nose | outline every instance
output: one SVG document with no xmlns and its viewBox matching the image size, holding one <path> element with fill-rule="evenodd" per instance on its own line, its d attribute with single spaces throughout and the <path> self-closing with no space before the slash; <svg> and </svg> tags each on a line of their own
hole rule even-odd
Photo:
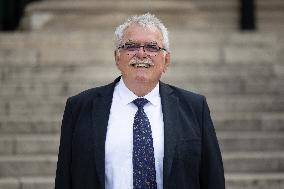
<svg viewBox="0 0 284 189">
<path fill-rule="evenodd" d="M 147 56 L 147 55 L 144 49 L 144 46 L 140 46 L 139 50 L 137 52 L 136 56 L 141 59 L 148 57 Z"/>
</svg>

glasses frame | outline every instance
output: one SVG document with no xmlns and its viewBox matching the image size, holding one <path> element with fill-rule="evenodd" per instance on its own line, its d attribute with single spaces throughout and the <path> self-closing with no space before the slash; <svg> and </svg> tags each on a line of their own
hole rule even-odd
<svg viewBox="0 0 284 189">
<path fill-rule="evenodd" d="M 137 54 L 137 53 L 140 49 L 142 47 L 144 52 L 149 55 L 155 55 L 157 54 L 162 50 L 166 51 L 166 49 L 161 47 L 156 44 L 151 44 L 154 45 L 155 45 L 159 48 L 157 48 L 157 52 L 149 51 L 145 50 L 145 46 L 150 45 L 151 43 L 146 44 L 142 45 L 141 45 L 137 43 L 132 43 L 135 44 L 139 45 L 139 48 L 136 50 L 132 51 L 125 49 L 126 45 L 131 43 L 127 42 L 126 43 L 118 47 L 118 49 L 122 49 L 128 52 L 135 52 L 132 54 Z"/>
</svg>

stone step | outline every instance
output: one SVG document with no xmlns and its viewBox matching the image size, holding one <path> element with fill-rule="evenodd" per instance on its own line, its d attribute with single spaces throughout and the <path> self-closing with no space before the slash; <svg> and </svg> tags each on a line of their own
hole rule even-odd
<svg viewBox="0 0 284 189">
<path fill-rule="evenodd" d="M 271 96 L 254 96 L 256 95 L 248 96 L 243 95 L 237 96 L 232 95 L 229 97 L 212 97 L 212 98 L 208 96 L 208 103 L 210 108 L 211 106 L 211 111 L 214 112 L 249 112 L 253 111 L 258 112 L 282 112 L 284 108 L 284 102 L 283 104 L 284 99 L 280 98 L 271 99 Z"/>
<path fill-rule="evenodd" d="M 217 135 L 219 139 L 220 147 L 222 151 L 226 152 L 257 151 L 271 151 L 269 152 L 276 151 L 283 151 L 284 149 L 284 137 L 283 133 L 279 132 L 278 133 L 266 132 L 267 133 L 259 132 L 218 132 Z"/>
<path fill-rule="evenodd" d="M 254 83 L 254 78 L 250 81 L 245 81 L 241 79 L 221 79 L 199 78 L 198 80 L 194 79 L 186 81 L 180 81 L 172 79 L 168 79 L 166 76 L 162 81 L 190 91 L 208 96 L 231 95 L 269 95 L 273 98 L 281 97 L 284 93 L 284 87 L 281 87 L 284 83 L 279 80 L 263 79 L 258 79 Z M 75 94 L 79 93 L 81 91 L 99 86 L 104 85 L 112 81 L 116 76 L 107 78 L 100 80 L 86 80 L 81 82 L 74 79 L 70 79 L 65 81 L 61 80 L 57 81 L 35 81 L 27 82 L 24 80 L 17 80 L 10 84 L 9 83 L 1 84 L 0 91 L 0 96 L 3 101 L 14 99 L 30 99 L 34 98 L 39 100 L 42 98 L 49 100 L 60 99 L 64 99 Z"/>
<path fill-rule="evenodd" d="M 87 49 L 98 50 L 98 44 L 100 49 L 111 48 L 113 44 L 113 36 L 114 28 L 106 31 L 67 31 L 45 31 L 29 33 L 30 32 L 0 33 L 0 45 L 1 49 L 0 53 L 5 52 L 4 50 L 18 49 L 20 50 L 14 52 L 12 57 L 19 56 L 26 52 L 31 52 L 37 49 L 44 50 L 48 50 L 51 46 L 55 49 L 64 49 L 62 50 L 71 49 L 78 50 Z M 225 46 L 238 46 L 250 48 L 255 47 L 262 48 L 266 47 L 269 48 L 276 47 L 283 44 L 283 38 L 281 32 L 277 33 L 278 32 L 245 32 L 233 31 L 229 33 L 224 33 L 220 31 L 217 32 L 213 31 L 193 31 L 182 29 L 172 29 L 169 34 L 171 45 L 176 48 L 181 47 L 194 47 L 196 48 L 206 46 L 212 47 L 220 45 Z M 22 56 L 21 60 L 27 56 Z M 6 53 L 12 53 L 10 50 Z"/>
<path fill-rule="evenodd" d="M 3 189 L 50 189 L 54 188 L 54 177 L 46 176 L 47 177 L 41 176 L 34 176 L 32 177 L 12 177 L 0 178 L 0 188 Z"/>
<path fill-rule="evenodd" d="M 269 152 L 271 153 L 263 152 L 249 152 L 251 153 L 245 152 L 233 152 L 231 153 L 223 153 L 224 168 L 226 173 L 265 173 L 269 172 L 280 173 L 284 173 L 284 152 Z"/>
<path fill-rule="evenodd" d="M 215 114 L 226 112 L 236 113 L 239 112 L 284 112 L 284 99 L 279 97 L 273 98 L 269 95 L 258 96 L 252 95 L 228 95 L 226 96 L 222 95 L 217 96 L 207 96 L 209 106 L 211 107 L 211 111 Z M 32 98 L 27 98 L 24 100 L 20 98 L 13 98 L 1 101 L 0 102 L 0 118 L 7 117 L 7 118 L 22 117 L 39 117 L 52 116 L 50 117 L 61 115 L 64 109 L 66 99 L 61 97 L 51 98 L 43 100 L 42 96 L 37 98 L 35 96 Z"/>
<path fill-rule="evenodd" d="M 214 123 L 215 128 L 217 131 L 250 131 L 269 132 L 267 131 L 275 132 L 279 131 L 280 132 L 284 131 L 284 117 L 283 113 L 277 114 L 267 114 L 263 115 L 255 114 L 238 114 L 240 115 L 234 113 L 233 115 L 216 116 L 212 118 Z M 19 120 L 0 120 L 0 133 L 3 134 L 54 134 L 59 133 L 61 124 L 61 120 L 50 120 L 48 117 L 48 120 L 33 120 L 27 119 Z"/>
<path fill-rule="evenodd" d="M 217 132 L 227 131 L 236 132 L 240 131 L 247 132 L 256 131 L 265 133 L 270 132 L 284 132 L 284 113 L 267 113 L 263 114 L 247 113 L 234 113 L 230 115 L 224 115 L 212 116 L 215 128 Z M 49 116 L 47 118 L 40 120 L 36 118 L 30 119 L 24 118 L 26 119 L 0 119 L 0 132 L 2 135 L 9 134 L 7 135 L 16 134 L 57 134 L 60 132 L 61 124 L 61 118 L 51 120 Z"/>
<path fill-rule="evenodd" d="M 60 138 L 58 134 L 47 135 L 39 134 L 33 134 L 35 135 L 27 134 L 25 135 L 23 134 L 19 135 L 2 135 L 0 139 L 0 154 L 4 155 L 7 154 L 5 155 L 11 154 L 9 155 L 18 154 L 34 154 L 32 155 L 41 154 L 57 154 L 58 150 L 59 142 L 59 138 Z"/>
<path fill-rule="evenodd" d="M 106 84 L 113 81 L 120 74 L 115 74 L 108 72 L 109 73 L 101 72 L 98 74 L 88 75 L 84 76 L 82 72 L 80 75 L 76 71 L 73 76 L 70 73 L 45 79 L 43 74 L 38 76 L 31 73 L 29 78 L 24 77 L 12 78 L 14 76 L 7 76 L 3 82 L 1 82 L 0 95 L 3 100 L 19 97 L 21 98 L 36 97 L 55 98 L 53 97 L 61 96 L 66 97 L 80 92 L 80 91 Z M 221 72 L 219 76 L 209 75 L 189 74 L 187 77 L 184 73 L 172 71 L 163 77 L 162 81 L 185 89 L 206 95 L 212 96 L 215 94 L 221 95 L 230 94 L 251 95 L 253 94 L 258 95 L 262 95 L 281 96 L 284 92 L 284 79 L 265 76 L 266 77 L 256 76 L 257 77 L 249 76 L 226 76 L 222 76 Z M 98 73 L 98 70 L 106 70 L 104 69 L 99 69 L 93 73 Z M 173 75 L 179 75 L 177 78 Z"/>
<path fill-rule="evenodd" d="M 172 54 L 171 59 L 172 65 L 182 65 L 191 63 L 200 64 L 248 64 L 267 63 L 274 64 L 278 58 L 282 58 L 280 53 L 283 49 L 279 48 L 279 49 L 268 47 L 240 47 L 232 46 L 234 47 L 216 46 L 195 46 L 187 45 L 187 48 L 177 44 L 178 46 L 172 45 Z M 42 50 L 24 50 L 17 55 L 18 52 L 10 52 L 14 50 L 6 50 L 2 60 L 2 64 L 7 64 L 11 62 L 20 62 L 29 64 L 28 60 L 33 64 L 37 63 L 52 64 L 50 63 L 65 64 L 73 64 L 78 65 L 81 63 L 91 63 L 94 65 L 114 65 L 114 60 L 112 46 L 109 46 L 103 49 L 93 49 L 86 47 L 79 49 L 55 49 L 57 48 Z M 6 57 L 11 53 L 10 57 Z"/>
<path fill-rule="evenodd" d="M 261 120 L 262 123 L 257 126 L 252 125 L 247 127 L 250 128 L 270 127 L 266 124 L 268 123 L 272 124 L 275 126 L 275 127 L 277 131 L 277 126 L 273 124 L 277 123 L 280 130 L 283 125 L 283 121 L 284 116 L 283 112 L 255 112 L 257 111 L 249 112 L 215 112 L 211 111 L 211 116 L 214 121 L 221 122 L 219 121 L 224 122 L 225 126 L 222 127 L 226 127 L 228 124 L 227 122 L 241 120 L 241 121 L 250 120 L 254 120 L 253 123 L 256 120 Z M 6 116 L 7 117 L 1 117 L 0 122 L 5 124 L 7 122 L 17 122 L 15 123 L 22 122 L 51 122 L 49 121 L 56 122 L 60 122 L 60 124 L 62 119 L 62 115 L 60 112 L 60 115 L 47 117 L 48 116 L 15 116 L 11 118 Z M 241 130 L 241 127 L 244 131 L 248 131 L 244 128 L 247 125 L 243 124 L 238 126 Z M 268 121 L 271 120 L 272 122 Z M 273 130 L 273 125 L 272 128 Z"/>
<path fill-rule="evenodd" d="M 237 7 L 238 3 L 232 0 L 230 1 L 226 0 L 211 2 L 213 1 L 163 1 L 159 0 L 151 1 L 146 0 L 138 1 L 130 1 L 120 0 L 117 4 L 114 0 L 103 1 L 83 0 L 79 1 L 75 0 L 63 1 L 54 1 L 50 0 L 44 2 L 34 3 L 29 6 L 26 11 L 29 12 L 34 11 L 41 12 L 39 11 L 48 12 L 61 13 L 62 10 L 68 11 L 63 13 L 67 14 L 71 12 L 79 12 L 83 14 L 99 14 L 106 13 L 103 11 L 120 11 L 118 12 L 132 11 L 133 12 L 138 10 L 149 9 L 149 11 L 154 10 L 159 10 L 162 12 L 170 12 L 178 10 L 185 11 L 193 10 L 195 8 L 199 8 L 203 10 L 213 11 L 214 12 L 218 9 L 225 11 L 230 11 L 225 8 L 233 8 Z M 271 5 L 267 3 L 262 5 L 270 6 Z M 96 9 L 97 11 L 92 12 Z"/>
<path fill-rule="evenodd" d="M 284 4 L 282 0 L 272 0 L 268 2 L 269 1 L 263 0 L 257 0 L 256 3 L 257 7 L 260 9 L 267 10 L 267 11 L 271 10 L 275 10 L 284 9 Z"/>
<path fill-rule="evenodd" d="M 26 24 L 25 28 L 36 29 L 41 29 L 45 28 L 52 29 L 61 29 L 72 28 L 76 29 L 81 28 L 87 29 L 96 28 L 112 28 L 117 25 L 129 15 L 147 12 L 152 12 L 159 15 L 170 26 L 176 26 L 183 27 L 191 25 L 191 27 L 204 27 L 204 25 L 210 25 L 210 27 L 215 27 L 208 20 L 214 21 L 214 17 L 223 16 L 223 26 L 224 24 L 224 18 L 227 20 L 228 26 L 231 22 L 231 16 L 224 16 L 224 14 L 228 15 L 236 15 L 237 11 L 237 3 L 233 1 L 224 1 L 221 3 L 213 3 L 207 2 L 203 3 L 184 1 L 149 1 L 120 1 L 119 3 L 112 1 L 100 1 L 99 3 L 94 1 L 61 1 L 59 2 L 51 1 L 39 3 L 35 3 L 29 6 L 26 11 Z M 80 20 L 80 22 L 74 22 L 74 20 Z M 64 23 L 64 28 L 62 27 L 62 23 Z"/>
<path fill-rule="evenodd" d="M 235 173 L 231 174 L 227 174 L 225 175 L 226 181 L 226 188 L 229 189 L 268 189 L 266 188 L 273 189 L 280 189 L 284 188 L 284 173 Z"/>
<path fill-rule="evenodd" d="M 249 81 L 245 81 L 236 79 L 224 79 L 226 80 L 212 79 L 211 81 L 203 80 L 198 80 L 178 81 L 170 79 L 165 78 L 165 81 L 171 84 L 184 89 L 192 91 L 207 96 L 222 95 L 227 94 L 236 95 L 240 94 L 241 95 L 271 95 L 272 98 L 279 96 L 281 99 L 282 94 L 284 93 L 281 87 L 278 87 L 283 85 L 282 81 L 275 80 L 271 81 L 268 79 L 264 81 L 266 79 L 261 79 L 255 82 L 253 80 Z M 262 90 L 265 88 L 267 90 Z"/>
<path fill-rule="evenodd" d="M 59 133 L 61 128 L 61 121 L 57 120 L 45 120 L 47 121 L 41 120 L 42 121 L 36 120 L 29 120 L 25 119 L 27 120 L 1 120 L 0 123 L 0 131 L 1 135 L 8 135 L 15 134 L 13 135 L 26 134 L 55 134 L 55 135 Z"/>
<path fill-rule="evenodd" d="M 38 103 L 34 103 L 28 110 L 28 106 L 21 104 L 21 108 L 17 110 L 13 110 L 17 108 L 13 106 L 12 111 L 8 104 L 2 106 L 0 117 L 0 120 L 31 120 L 40 121 L 53 120 L 60 121 L 62 118 L 65 103 L 66 99 L 62 100 L 62 104 L 57 104 L 55 109 L 52 105 L 48 104 L 43 104 L 43 102 Z M 264 105 L 262 101 L 260 105 L 252 99 L 252 103 L 249 99 L 247 102 L 243 101 L 242 104 L 247 104 L 242 107 L 239 104 L 236 108 L 231 105 L 236 106 L 236 104 L 231 104 L 227 103 L 226 108 L 223 105 L 223 100 L 218 103 L 213 104 L 213 102 L 209 102 L 209 106 L 211 110 L 211 115 L 215 118 L 222 117 L 233 114 L 241 114 L 241 113 L 250 115 L 253 114 L 272 114 L 284 112 L 279 110 L 283 103 L 278 101 L 280 99 L 275 99 L 275 103 L 272 104 L 277 104 L 277 107 L 271 107 L 268 101 Z M 43 108 L 37 108 L 41 106 L 48 106 Z M 253 102 L 255 105 L 251 106 Z"/>
<path fill-rule="evenodd" d="M 61 1 L 60 2 L 50 1 L 42 3 L 35 3 L 29 6 L 26 12 L 26 19 L 22 27 L 34 30 L 39 29 L 67 30 L 82 28 L 86 29 L 99 28 L 104 29 L 107 27 L 112 28 L 130 15 L 149 11 L 159 15 L 169 27 L 185 27 L 189 29 L 214 29 L 227 28 L 236 29 L 238 25 L 238 1 L 214 1 L 214 4 L 210 1 L 139 1 L 121 1 L 117 2 L 109 1 Z M 277 29 L 283 29 L 284 25 L 282 21 L 284 16 L 283 11 L 283 2 L 279 1 L 275 1 L 268 3 L 261 1 L 258 5 L 259 28 L 269 30 L 268 25 L 270 25 L 272 19 Z M 271 13 L 275 13 L 272 17 Z M 74 22 L 74 20 L 78 20 L 78 22 Z"/>
<path fill-rule="evenodd" d="M 217 37 L 212 34 L 206 35 L 186 34 L 186 31 L 173 33 L 169 34 L 175 36 L 182 34 L 181 37 L 174 37 L 171 41 L 171 53 L 172 63 L 177 65 L 182 64 L 194 63 L 220 64 L 233 64 L 268 63 L 272 64 L 281 60 L 284 47 L 280 44 L 284 42 L 276 34 L 272 35 L 261 34 L 251 35 L 237 35 Z M 44 34 L 34 37 L 29 37 L 22 42 L 17 39 L 23 37 L 9 37 L 5 40 L 5 34 L 0 41 L 3 47 L 0 51 L 0 64 L 17 64 L 28 65 L 26 64 L 38 65 L 38 63 L 52 63 L 71 64 L 76 65 L 84 63 L 103 65 L 113 65 L 114 61 L 112 40 L 113 36 L 109 33 L 106 40 L 99 31 L 92 35 L 86 35 L 94 39 L 87 42 L 88 38 L 75 33 L 62 37 L 63 34 L 52 35 L 44 38 Z M 264 38 L 262 41 L 258 38 Z M 45 32 L 46 35 L 51 35 L 49 34 Z M 213 40 L 214 36 L 217 39 Z M 12 43 L 9 39 L 12 38 Z M 193 39 L 195 36 L 197 39 Z"/>
<path fill-rule="evenodd" d="M 224 167 L 227 174 L 237 173 L 241 174 L 242 173 L 266 173 L 264 172 L 273 173 L 283 173 L 284 169 L 283 165 L 284 161 L 283 152 L 266 153 L 262 152 L 256 152 L 252 153 L 224 153 L 223 155 Z M 55 155 L 48 155 L 26 156 L 20 155 L 12 156 L 6 155 L 0 157 L 0 178 L 7 177 L 35 176 L 51 176 L 55 175 L 56 168 L 57 156 Z"/>
<path fill-rule="evenodd" d="M 114 63 L 109 65 L 91 64 L 84 63 L 80 64 L 68 65 L 58 63 L 56 64 L 47 64 L 23 65 L 3 64 L 1 71 L 1 82 L 3 83 L 15 80 L 26 80 L 26 82 L 46 80 L 50 81 L 50 80 L 54 81 L 71 79 L 73 78 L 77 80 L 100 80 L 106 78 L 113 77 L 119 74 L 119 72 Z M 165 75 L 166 77 L 180 81 L 185 80 L 199 79 L 199 77 L 212 79 L 216 78 L 225 79 L 229 78 L 238 79 L 245 79 L 260 78 L 282 79 L 284 78 L 284 74 L 277 74 L 277 66 L 280 67 L 283 65 L 277 63 L 273 64 L 264 63 L 252 64 L 210 64 L 202 63 L 198 64 L 190 62 L 185 64 L 177 63 L 172 63 L 168 71 Z M 178 74 L 179 77 L 175 76 Z"/>
<path fill-rule="evenodd" d="M 17 155 L 9 156 L 5 155 L 7 156 L 0 156 L 0 178 L 7 177 L 13 177 L 34 176 L 51 176 L 55 175 L 56 169 L 57 156 L 53 155 L 47 155 L 25 156 L 21 156 Z"/>
<path fill-rule="evenodd" d="M 1 109 L 0 114 L 1 117 L 10 116 L 20 116 L 18 117 L 25 116 L 40 116 L 38 117 L 51 116 L 59 115 L 63 112 L 65 104 L 65 100 L 60 100 L 57 97 L 58 100 L 53 100 L 49 102 L 33 98 L 33 99 L 27 98 L 29 99 L 21 100 L 15 100 L 11 99 L 11 101 L 1 101 L 0 104 Z"/>
<path fill-rule="evenodd" d="M 66 32 L 47 32 L 28 34 L 22 34 L 0 35 L 0 64 L 11 65 L 19 64 L 24 65 L 30 64 L 37 66 L 42 63 L 55 63 L 77 65 L 84 63 L 99 65 L 113 65 L 113 57 L 112 42 L 113 34 L 110 32 L 101 32 L 71 32 L 67 35 Z M 200 32 L 190 32 L 185 29 L 180 31 L 170 31 L 170 37 L 173 36 L 171 41 L 172 51 L 172 65 L 176 65 L 193 63 L 221 64 L 227 63 L 230 64 L 248 64 L 253 63 L 257 64 L 262 63 L 268 63 L 272 64 L 282 59 L 283 43 L 283 39 L 280 34 L 268 33 L 240 33 L 234 32 L 231 34 Z M 49 46 L 53 46 L 52 50 Z"/>
<path fill-rule="evenodd" d="M 244 131 L 257 131 L 265 133 L 270 132 L 280 132 L 284 131 L 284 114 L 279 112 L 280 113 L 253 114 L 241 113 L 237 114 L 233 113 L 234 114 L 225 114 L 217 116 L 218 115 L 212 116 L 212 117 L 216 131 L 229 131 L 231 132 L 240 131 L 246 132 Z"/>
<path fill-rule="evenodd" d="M 165 81 L 171 84 L 206 96 L 230 95 L 271 95 L 272 98 L 280 97 L 283 96 L 284 91 L 283 90 L 284 87 L 278 87 L 283 85 L 283 82 L 273 81 L 269 81 L 258 83 L 253 83 L 253 81 L 249 83 L 244 83 L 246 82 L 230 79 L 223 81 L 212 79 L 211 81 L 205 80 L 194 81 L 194 80 L 185 82 L 183 81 L 179 82 L 165 79 Z M 16 84 L 6 85 L 8 84 L 2 85 L 0 94 L 1 100 L 23 98 L 25 99 L 32 98 L 40 99 L 41 98 L 47 99 L 64 98 L 71 96 L 89 88 L 93 88 L 97 86 L 103 85 L 112 81 L 112 78 L 107 81 L 106 79 L 99 82 L 98 81 L 88 82 L 81 82 L 73 83 L 69 81 L 61 83 L 62 81 L 57 82 L 56 84 L 52 84 L 48 82 L 36 83 L 24 83 L 20 82 Z M 266 90 L 262 89 L 266 88 Z"/>
<path fill-rule="evenodd" d="M 284 173 L 253 173 L 255 174 L 249 173 L 233 173 L 231 174 L 226 174 L 226 188 L 229 189 L 268 189 L 266 188 L 275 189 L 282 189 L 284 186 Z M 41 176 L 36 176 L 24 177 L 23 176 L 16 178 L 17 177 L 12 177 L 0 178 L 0 188 L 3 189 L 50 189 L 54 188 L 54 176 L 48 176 L 45 177 Z"/>
<path fill-rule="evenodd" d="M 283 88 L 284 74 L 284 66 L 280 64 L 253 64 L 249 65 L 239 64 L 241 65 L 231 64 L 217 65 L 188 63 L 188 64 L 177 65 L 173 64 L 162 80 L 186 89 L 207 94 L 211 92 L 216 93 L 264 94 L 283 94 Z M 1 78 L 1 89 L 0 96 L 13 96 L 18 95 L 22 96 L 29 95 L 42 95 L 46 96 L 53 95 L 63 95 L 67 96 L 78 92 L 82 90 L 110 82 L 119 75 L 118 71 L 115 66 L 109 67 L 101 65 L 92 65 L 88 64 L 76 65 L 67 65 L 59 64 L 43 64 L 27 66 L 19 65 L 14 66 L 10 65 L 4 66 L 0 74 Z"/>
<path fill-rule="evenodd" d="M 255 151 L 284 151 L 284 132 L 271 133 L 273 132 L 266 133 L 260 132 L 218 132 L 217 134 L 222 151 L 226 152 Z M 5 155 L 13 155 L 18 154 L 22 155 L 29 154 L 57 154 L 59 143 L 59 138 L 60 138 L 58 134 L 23 134 L 17 135 L 1 134 L 0 143 L 0 154 Z"/>
<path fill-rule="evenodd" d="M 267 113 L 263 114 L 241 113 L 234 113 L 230 115 L 224 115 L 212 116 L 215 128 L 217 132 L 222 131 L 233 131 L 231 132 L 240 131 L 257 131 L 266 133 L 269 132 L 284 132 L 284 117 L 283 113 L 273 113 L 271 114 Z M 60 132 L 61 122 L 61 118 L 56 119 L 52 121 L 49 117 L 42 120 L 36 118 L 30 119 L 2 119 L 0 122 L 0 132 L 2 135 L 9 134 L 57 134 Z"/>
</svg>

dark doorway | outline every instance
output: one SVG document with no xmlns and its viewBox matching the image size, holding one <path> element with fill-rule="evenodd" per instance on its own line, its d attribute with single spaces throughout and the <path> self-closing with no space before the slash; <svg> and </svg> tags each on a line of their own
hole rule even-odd
<svg viewBox="0 0 284 189">
<path fill-rule="evenodd" d="M 35 0 L 0 0 L 0 30 L 5 31 L 11 31 L 17 29 L 19 25 L 20 20 L 23 15 L 24 9 L 27 4 L 33 1 L 37 1 Z"/>
<path fill-rule="evenodd" d="M 256 28 L 256 23 L 255 8 L 256 10 L 255 0 L 240 0 L 240 26 L 241 30 L 255 30 Z"/>
</svg>

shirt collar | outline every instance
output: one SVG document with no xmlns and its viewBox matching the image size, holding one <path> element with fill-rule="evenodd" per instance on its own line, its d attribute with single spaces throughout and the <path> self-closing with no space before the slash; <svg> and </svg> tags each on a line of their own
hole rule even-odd
<svg viewBox="0 0 284 189">
<path fill-rule="evenodd" d="M 117 85 L 118 93 L 118 95 L 121 101 L 124 105 L 126 105 L 130 103 L 137 98 L 139 98 L 138 96 L 133 93 L 133 92 L 129 90 L 123 81 L 123 79 L 121 78 Z M 157 106 L 160 101 L 159 86 L 159 82 L 152 91 L 151 91 L 142 98 L 145 98 L 152 104 L 156 106 Z"/>
</svg>

